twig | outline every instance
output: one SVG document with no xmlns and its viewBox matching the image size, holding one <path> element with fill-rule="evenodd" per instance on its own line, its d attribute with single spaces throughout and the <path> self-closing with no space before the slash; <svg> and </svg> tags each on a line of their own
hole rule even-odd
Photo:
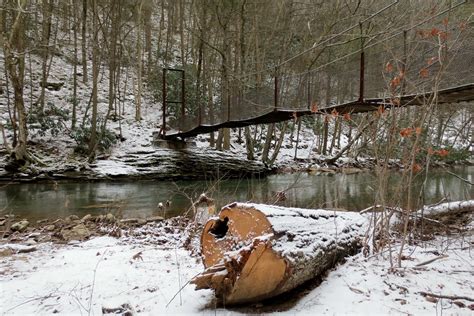
<svg viewBox="0 0 474 316">
<path fill-rule="evenodd" d="M 415 267 L 420 267 L 431 263 L 437 260 L 449 257 L 448 255 L 441 255 L 439 256 L 426 261 L 420 263 L 415 265 Z"/>
<path fill-rule="evenodd" d="M 446 299 L 455 300 L 466 300 L 474 302 L 474 298 L 469 297 L 465 296 L 454 296 L 437 294 L 425 292 L 422 291 L 418 293 L 422 295 L 423 296 L 430 296 L 436 298 Z"/>
<path fill-rule="evenodd" d="M 454 173 L 449 171 L 450 170 L 445 169 L 446 172 L 450 174 L 464 182 L 470 185 L 474 185 L 474 182 L 468 181 L 470 180 L 465 179 Z"/>
<path fill-rule="evenodd" d="M 89 316 L 91 313 L 92 299 L 95 285 L 96 273 L 99 265 L 103 258 L 107 252 L 108 251 L 104 251 L 104 252 L 101 257 L 98 261 L 94 269 L 93 279 L 91 291 L 89 299 L 88 314 Z"/>
<path fill-rule="evenodd" d="M 180 294 L 183 289 L 197 276 L 201 274 L 202 273 L 199 273 L 195 275 L 182 286 L 174 295 L 171 299 L 166 305 L 165 307 L 167 308 L 171 302 L 175 299 L 178 294 Z"/>
<path fill-rule="evenodd" d="M 21 303 L 16 305 L 5 311 L 6 312 L 8 312 L 21 306 L 32 302 L 34 301 L 46 299 L 57 296 L 60 296 L 57 294 L 50 293 L 50 294 L 43 296 L 32 298 L 25 301 Z"/>
<path fill-rule="evenodd" d="M 175 256 L 177 265 L 178 273 L 178 284 L 181 289 L 181 283 L 180 268 L 180 264 L 179 262 L 176 247 L 175 249 Z M 182 298 L 181 291 L 179 291 L 180 299 L 180 307 L 182 304 Z"/>
</svg>

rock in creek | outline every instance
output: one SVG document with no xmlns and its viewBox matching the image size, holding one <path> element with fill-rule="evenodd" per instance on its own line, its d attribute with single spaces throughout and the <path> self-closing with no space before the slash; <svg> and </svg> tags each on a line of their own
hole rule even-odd
<svg viewBox="0 0 474 316">
<path fill-rule="evenodd" d="M 13 231 L 16 231 L 21 232 L 25 231 L 28 226 L 29 226 L 29 222 L 26 220 L 22 220 L 13 224 L 12 225 L 10 229 Z"/>
<path fill-rule="evenodd" d="M 68 241 L 73 240 L 78 240 L 80 241 L 85 239 L 89 237 L 91 234 L 90 232 L 84 224 L 79 224 L 69 229 L 63 229 L 61 230 L 61 234 L 64 239 Z"/>
</svg>

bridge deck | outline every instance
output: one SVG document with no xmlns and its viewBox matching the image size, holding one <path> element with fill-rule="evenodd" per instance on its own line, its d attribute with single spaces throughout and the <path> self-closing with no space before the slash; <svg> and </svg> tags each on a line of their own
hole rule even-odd
<svg viewBox="0 0 474 316">
<path fill-rule="evenodd" d="M 280 122 L 292 119 L 295 117 L 310 115 L 332 113 L 335 109 L 339 114 L 352 113 L 360 113 L 374 111 L 381 106 L 388 108 L 392 106 L 387 99 L 376 98 L 374 99 L 366 99 L 362 102 L 358 101 L 349 102 L 320 109 L 315 113 L 306 109 L 296 110 L 281 108 L 277 108 L 261 115 L 243 120 L 233 121 L 233 120 L 211 125 L 199 125 L 187 131 L 172 131 L 168 132 L 163 139 L 170 140 L 179 138 L 183 139 L 217 131 L 222 128 L 236 128 L 259 124 L 266 124 Z M 454 103 L 466 101 L 474 101 L 474 83 L 464 85 L 438 91 L 438 103 Z M 400 98 L 400 106 L 419 106 L 425 103 L 425 100 L 431 96 L 432 92 L 423 94 L 407 95 Z"/>
</svg>

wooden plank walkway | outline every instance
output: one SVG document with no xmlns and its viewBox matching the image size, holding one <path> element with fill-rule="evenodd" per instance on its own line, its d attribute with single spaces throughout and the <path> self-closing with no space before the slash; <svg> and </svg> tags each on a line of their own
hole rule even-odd
<svg viewBox="0 0 474 316">
<path fill-rule="evenodd" d="M 296 110 L 281 108 L 277 108 L 261 115 L 243 120 L 229 121 L 211 125 L 200 125 L 186 131 L 169 131 L 163 139 L 167 140 L 183 139 L 217 131 L 222 128 L 237 128 L 251 125 L 275 123 L 293 119 L 300 116 L 324 114 L 330 113 L 336 110 L 339 114 L 352 113 L 361 113 L 375 111 L 381 106 L 388 108 L 392 107 L 388 99 L 366 99 L 362 102 L 356 101 L 346 103 L 327 107 L 320 109 L 315 113 L 305 109 Z M 464 85 L 438 91 L 438 103 L 454 103 L 468 101 L 474 101 L 474 83 Z M 400 98 L 400 106 L 419 106 L 425 103 L 426 99 L 432 96 L 432 92 L 423 94 L 407 95 Z"/>
</svg>

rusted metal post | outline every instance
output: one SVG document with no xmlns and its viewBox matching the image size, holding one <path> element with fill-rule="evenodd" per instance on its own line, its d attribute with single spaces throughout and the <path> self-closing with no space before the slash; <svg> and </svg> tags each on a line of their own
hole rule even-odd
<svg viewBox="0 0 474 316">
<path fill-rule="evenodd" d="M 278 103 L 278 93 L 279 83 L 278 74 L 275 74 L 274 83 L 274 111 L 277 111 Z"/>
<path fill-rule="evenodd" d="M 162 121 L 163 119 L 162 125 L 162 127 L 163 139 L 166 135 L 166 108 L 167 90 L 166 73 L 167 69 L 165 68 L 163 68 L 162 88 L 162 96 L 163 100 L 162 101 Z"/>
<path fill-rule="evenodd" d="M 364 99 L 364 81 L 365 63 L 364 52 L 362 47 L 362 50 L 360 58 L 360 83 L 359 98 L 359 102 L 363 103 Z"/>
<path fill-rule="evenodd" d="M 231 101 L 230 103 L 231 98 L 230 96 L 230 92 L 228 89 L 227 98 L 227 121 L 230 121 L 230 107 Z"/>
<path fill-rule="evenodd" d="M 364 76 L 365 70 L 364 41 L 362 25 L 362 23 L 359 23 L 360 30 L 361 36 L 361 46 L 360 65 L 360 76 L 359 81 L 360 85 L 359 94 L 359 102 L 362 103 L 364 102 Z"/>
<path fill-rule="evenodd" d="M 308 110 L 311 109 L 311 104 L 312 100 L 311 99 L 311 76 L 312 75 L 308 74 L 307 81 L 307 106 Z"/>
<path fill-rule="evenodd" d="M 181 126 L 182 124 L 181 129 L 183 129 L 184 128 L 185 112 L 186 99 L 185 94 L 185 72 L 183 69 L 181 72 Z"/>
<path fill-rule="evenodd" d="M 405 78 L 406 73 L 407 57 L 407 30 L 404 30 L 403 33 L 403 51 L 402 70 L 401 86 L 400 91 L 400 96 L 403 96 L 405 92 L 405 87 L 406 83 Z"/>
<path fill-rule="evenodd" d="M 198 107 L 198 125 L 200 126 L 202 123 L 202 111 L 201 100 L 199 100 Z"/>
</svg>

